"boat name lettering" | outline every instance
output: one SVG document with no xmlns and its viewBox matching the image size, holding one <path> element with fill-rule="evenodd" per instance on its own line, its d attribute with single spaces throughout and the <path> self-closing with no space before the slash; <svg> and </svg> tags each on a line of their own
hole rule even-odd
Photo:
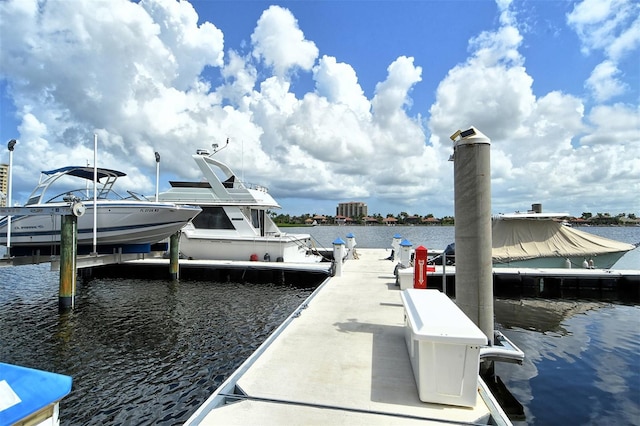
<svg viewBox="0 0 640 426">
<path fill-rule="evenodd" d="M 141 207 L 140 212 L 148 213 L 159 212 L 159 209 L 157 208 L 142 208 Z"/>
</svg>

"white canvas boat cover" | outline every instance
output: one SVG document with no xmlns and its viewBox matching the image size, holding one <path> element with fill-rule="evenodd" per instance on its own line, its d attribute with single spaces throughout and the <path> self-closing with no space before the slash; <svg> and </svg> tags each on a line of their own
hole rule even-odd
<svg viewBox="0 0 640 426">
<path fill-rule="evenodd" d="M 511 219 L 493 219 L 492 226 L 492 253 L 494 262 L 499 263 L 545 257 L 593 256 L 607 253 L 624 252 L 634 249 L 634 245 L 616 241 L 571 228 L 553 220 Z"/>
</svg>

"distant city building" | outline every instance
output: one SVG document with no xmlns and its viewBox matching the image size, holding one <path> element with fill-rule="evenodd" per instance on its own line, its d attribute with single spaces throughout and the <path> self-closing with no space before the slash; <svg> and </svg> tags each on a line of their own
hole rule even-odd
<svg viewBox="0 0 640 426">
<path fill-rule="evenodd" d="M 6 207 L 7 205 L 8 183 L 8 164 L 0 164 L 0 207 Z"/>
<path fill-rule="evenodd" d="M 355 202 L 351 202 L 343 203 L 339 203 L 337 207 L 336 216 L 341 216 L 353 218 L 358 217 L 367 216 L 368 212 L 366 203 L 360 202 Z"/>
</svg>

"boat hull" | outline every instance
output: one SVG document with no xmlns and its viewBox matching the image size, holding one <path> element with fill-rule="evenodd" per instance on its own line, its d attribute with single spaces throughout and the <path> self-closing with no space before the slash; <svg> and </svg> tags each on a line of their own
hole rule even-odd
<svg viewBox="0 0 640 426">
<path fill-rule="evenodd" d="M 133 202 L 97 202 L 96 228 L 97 246 L 111 248 L 121 246 L 146 245 L 158 242 L 179 231 L 190 220 L 200 212 L 200 208 L 194 206 L 178 205 L 170 203 L 145 203 Z M 11 233 L 10 244 L 14 253 L 16 248 L 34 251 L 54 252 L 60 243 L 61 216 L 55 215 L 37 216 L 13 216 L 11 222 Z M 93 204 L 86 204 L 86 213 L 78 218 L 77 244 L 79 248 L 93 245 L 94 228 L 93 224 L 94 208 Z M 0 244 L 7 245 L 7 217 L 0 220 Z M 47 203 L 46 207 L 56 207 Z"/>
<path fill-rule="evenodd" d="M 600 254 L 587 257 L 583 256 L 553 257 L 538 257 L 530 259 L 516 260 L 511 260 L 496 262 L 494 259 L 493 267 L 498 268 L 568 268 L 567 258 L 571 268 L 585 268 L 584 263 L 586 260 L 588 268 L 603 269 L 611 269 L 619 259 L 627 253 L 627 251 L 620 251 Z"/>
<path fill-rule="evenodd" d="M 278 236 L 257 236 L 253 238 L 234 235 L 224 236 L 218 235 L 214 236 L 200 230 L 194 232 L 186 229 L 181 233 L 180 248 L 182 256 L 197 260 L 227 260 L 232 261 L 265 260 L 295 263 L 313 263 L 321 261 L 321 256 L 309 253 L 309 249 L 311 241 L 310 236 L 305 234 L 282 234 Z"/>
</svg>

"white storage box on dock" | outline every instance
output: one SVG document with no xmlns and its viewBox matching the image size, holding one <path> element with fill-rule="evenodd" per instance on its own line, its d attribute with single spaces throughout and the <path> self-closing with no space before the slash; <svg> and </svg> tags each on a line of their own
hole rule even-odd
<svg viewBox="0 0 640 426">
<path fill-rule="evenodd" d="M 476 402 L 478 383 L 480 347 L 488 343 L 486 336 L 446 295 L 435 289 L 405 289 L 401 294 L 405 312 L 405 338 L 420 398 L 424 402 L 437 403 L 462 406 L 474 406 Z"/>
</svg>

